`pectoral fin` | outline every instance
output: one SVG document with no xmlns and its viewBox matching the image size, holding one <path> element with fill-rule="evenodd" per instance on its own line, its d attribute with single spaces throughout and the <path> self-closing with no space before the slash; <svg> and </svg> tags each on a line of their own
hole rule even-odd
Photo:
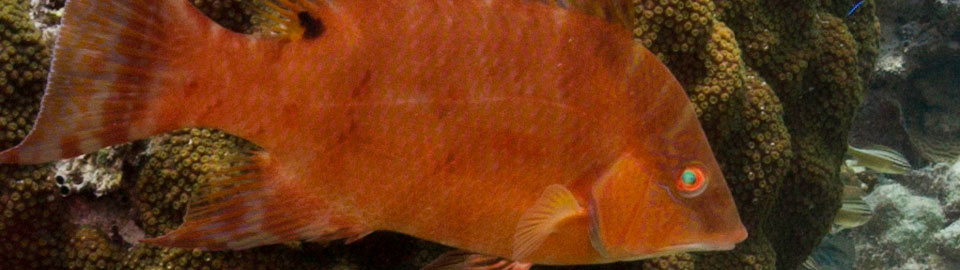
<svg viewBox="0 0 960 270">
<path fill-rule="evenodd" d="M 558 184 L 554 184 L 547 187 L 533 206 L 528 209 L 521 217 L 516 229 L 513 247 L 513 259 L 518 260 L 523 259 L 538 249 L 550 234 L 554 233 L 561 223 L 571 218 L 586 215 L 586 210 L 580 206 L 577 200 L 571 192 L 563 186 Z"/>
</svg>

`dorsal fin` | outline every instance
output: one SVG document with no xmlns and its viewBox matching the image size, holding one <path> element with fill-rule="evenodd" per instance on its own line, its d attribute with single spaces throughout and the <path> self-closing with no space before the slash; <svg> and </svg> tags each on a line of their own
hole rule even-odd
<svg viewBox="0 0 960 270">
<path fill-rule="evenodd" d="M 573 10 L 604 19 L 612 23 L 620 25 L 631 31 L 635 27 L 636 13 L 635 7 L 632 0 L 605 0 L 601 1 L 593 0 L 535 0 L 545 4 L 571 10 Z"/>
</svg>

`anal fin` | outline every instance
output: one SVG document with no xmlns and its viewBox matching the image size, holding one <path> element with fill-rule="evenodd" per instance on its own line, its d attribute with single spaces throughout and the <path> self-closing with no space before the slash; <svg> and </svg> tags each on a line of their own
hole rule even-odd
<svg viewBox="0 0 960 270">
<path fill-rule="evenodd" d="M 142 242 L 170 247 L 203 249 L 208 250 L 236 250 L 300 240 L 322 242 L 346 238 L 352 242 L 373 231 L 363 226 L 355 219 L 327 210 L 315 200 L 308 198 L 289 183 L 290 179 L 283 179 L 277 171 L 281 169 L 272 157 L 264 151 L 238 158 L 239 162 L 220 172 L 221 176 L 211 181 L 199 189 L 209 193 L 201 198 L 193 198 L 183 224 L 175 230 L 161 237 L 142 240 Z"/>
<path fill-rule="evenodd" d="M 471 253 L 459 250 L 455 250 L 443 254 L 429 264 L 420 269 L 423 270 L 529 270 L 533 265 L 529 263 L 514 262 L 497 257 L 479 254 Z"/>
</svg>

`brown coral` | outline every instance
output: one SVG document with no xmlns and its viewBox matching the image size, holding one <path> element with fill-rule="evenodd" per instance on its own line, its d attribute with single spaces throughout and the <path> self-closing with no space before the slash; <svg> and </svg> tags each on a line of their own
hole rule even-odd
<svg viewBox="0 0 960 270">
<path fill-rule="evenodd" d="M 50 260 L 51 257 L 62 258 L 68 232 L 71 228 L 64 219 L 66 207 L 56 194 L 56 187 L 50 179 L 49 166 L 22 166 L 0 165 L 0 269 L 26 269 L 59 268 L 63 266 L 62 260 Z M 0 148 L 8 148 L 18 143 L 32 127 L 32 120 L 38 109 L 49 64 L 49 51 L 42 44 L 39 33 L 34 27 L 28 13 L 29 8 L 26 1 L 0 0 Z"/>
<path fill-rule="evenodd" d="M 242 33 L 251 33 L 253 30 L 254 10 L 252 6 L 253 1 L 243 0 L 189 0 L 196 6 L 213 20 L 218 22 L 223 26 L 234 31 Z"/>
<path fill-rule="evenodd" d="M 10 148 L 25 137 L 32 127 L 33 119 L 38 112 L 40 98 L 43 93 L 46 78 L 50 63 L 50 52 L 43 44 L 40 33 L 35 29 L 28 13 L 30 8 L 25 1 L 3 0 L 0 3 L 0 105 L 0 139 L 0 149 Z"/>
<path fill-rule="evenodd" d="M 660 55 L 686 88 L 692 101 L 698 105 L 700 118 L 720 161 L 738 204 L 743 221 L 752 236 L 732 252 L 703 254 L 694 260 L 698 269 L 795 269 L 825 233 L 839 204 L 840 186 L 837 175 L 853 113 L 862 96 L 863 78 L 871 69 L 877 53 L 878 28 L 872 1 L 866 1 L 856 15 L 845 21 L 838 17 L 846 4 L 817 1 L 763 1 L 747 0 L 722 2 L 653 0 L 637 2 L 643 11 L 636 31 L 638 39 Z"/>
<path fill-rule="evenodd" d="M 878 28 L 872 1 L 867 1 L 855 16 L 845 21 L 839 18 L 843 3 L 812 1 L 768 1 L 748 0 L 715 2 L 711 1 L 638 0 L 638 23 L 635 32 L 638 40 L 657 54 L 671 69 L 684 86 L 710 139 L 737 202 L 741 217 L 751 236 L 732 251 L 662 257 L 639 263 L 616 264 L 618 268 L 668 269 L 795 269 L 825 234 L 839 205 L 840 183 L 837 176 L 853 112 L 859 103 L 863 87 L 863 76 L 868 76 L 877 53 Z"/>
<path fill-rule="evenodd" d="M 99 270 L 114 269 L 121 253 L 120 247 L 111 241 L 106 234 L 96 229 L 87 227 L 83 227 L 76 230 L 71 238 L 65 248 L 65 254 L 67 269 L 74 270 Z"/>
<path fill-rule="evenodd" d="M 66 207 L 56 192 L 55 185 L 49 179 L 49 168 L 45 166 L 20 166 L 0 165 L 0 215 L 0 269 L 58 269 L 63 267 L 64 249 L 69 231 L 73 229 L 66 220 Z"/>
<path fill-rule="evenodd" d="M 252 144 L 219 131 L 204 129 L 186 129 L 159 136 L 151 140 L 147 148 L 137 182 L 128 192 L 134 208 L 138 213 L 138 222 L 148 237 L 156 237 L 171 231 L 181 224 L 190 198 L 203 195 L 205 191 L 201 187 L 220 170 L 226 168 L 230 159 L 256 149 Z M 120 264 L 122 269 L 142 269 L 148 267 L 171 267 L 177 269 L 265 269 L 300 269 L 308 266 L 319 269 L 334 269 L 347 266 L 351 269 L 385 269 L 399 267 L 414 269 L 438 255 L 442 247 L 409 237 L 386 233 L 372 235 L 357 243 L 348 246 L 338 242 L 324 249 L 315 244 L 307 244 L 303 247 L 298 244 L 271 246 L 242 251 L 205 252 L 138 245 Z"/>
<path fill-rule="evenodd" d="M 289 247 L 278 246 L 264 247 L 243 251 L 231 251 L 207 252 L 195 250 L 172 249 L 143 245 L 138 245 L 128 252 L 119 264 L 118 269 L 204 269 L 212 270 L 223 269 L 251 270 L 256 269 L 326 269 L 308 262 L 309 256 L 302 254 L 298 251 L 291 251 Z"/>
<path fill-rule="evenodd" d="M 204 129 L 190 129 L 159 136 L 151 141 L 147 148 L 144 162 L 140 171 L 138 180 L 129 195 L 134 207 L 138 212 L 140 225 L 149 237 L 156 237 L 173 230 L 182 223 L 183 217 L 194 189 L 199 182 L 206 181 L 215 169 L 211 166 L 218 166 L 228 155 L 236 155 L 241 152 L 251 150 L 253 146 L 235 137 L 229 136 L 222 132 Z"/>
<path fill-rule="evenodd" d="M 204 183 L 210 180 L 215 173 L 229 165 L 226 159 L 254 149 L 254 145 L 219 131 L 204 129 L 187 129 L 159 136 L 151 140 L 147 148 L 137 181 L 128 191 L 131 202 L 138 214 L 137 221 L 148 237 L 157 237 L 173 230 L 181 224 L 191 196 L 203 196 L 196 190 Z M 274 246 L 242 251 L 203 252 L 198 250 L 188 250 L 138 245 L 120 263 L 121 269 L 142 269 L 150 267 L 181 269 L 297 269 L 309 265 L 301 251 L 286 246 Z"/>
</svg>

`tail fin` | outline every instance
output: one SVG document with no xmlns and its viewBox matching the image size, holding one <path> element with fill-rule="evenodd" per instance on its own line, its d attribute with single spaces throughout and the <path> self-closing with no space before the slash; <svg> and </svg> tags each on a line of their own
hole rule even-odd
<svg viewBox="0 0 960 270">
<path fill-rule="evenodd" d="M 147 137 L 157 133 L 179 128 L 174 120 L 159 119 L 156 108 L 165 92 L 183 90 L 185 83 L 169 66 L 179 53 L 190 49 L 192 40 L 200 36 L 212 23 L 186 0 L 112 0 L 108 1 L 86 0 L 70 0 L 67 5 L 46 92 L 42 100 L 40 113 L 33 129 L 19 145 L 0 153 L 0 163 L 32 164 L 53 161 L 95 151 L 101 148 Z"/>
</svg>

